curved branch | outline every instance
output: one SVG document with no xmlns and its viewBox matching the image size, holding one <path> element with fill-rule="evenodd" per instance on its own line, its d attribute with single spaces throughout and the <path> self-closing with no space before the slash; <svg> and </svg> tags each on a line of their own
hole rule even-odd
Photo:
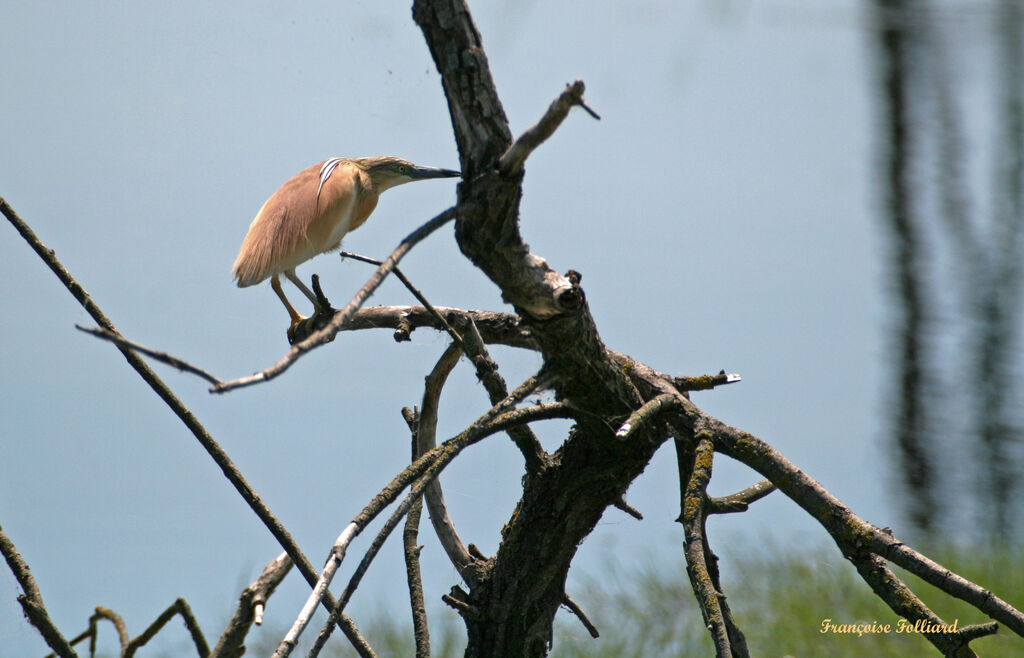
<svg viewBox="0 0 1024 658">
<path fill-rule="evenodd" d="M 416 434 L 416 458 L 420 457 L 436 447 L 436 432 L 440 395 L 448 376 L 458 362 L 462 354 L 462 350 L 459 345 L 452 343 L 447 348 L 425 380 L 425 386 Z M 440 542 L 453 565 L 463 579 L 472 586 L 477 580 L 475 572 L 470 568 L 474 561 L 458 534 L 447 510 L 439 480 L 435 480 L 425 490 L 425 498 L 431 523 Z"/>
</svg>

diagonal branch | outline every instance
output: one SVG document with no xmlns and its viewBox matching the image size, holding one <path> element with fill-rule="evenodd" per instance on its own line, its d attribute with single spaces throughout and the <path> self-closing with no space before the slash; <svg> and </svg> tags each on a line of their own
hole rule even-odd
<svg viewBox="0 0 1024 658">
<path fill-rule="evenodd" d="M 192 611 L 185 599 L 179 597 L 165 610 L 138 636 L 127 643 L 123 648 L 122 654 L 123 658 L 132 658 L 138 650 L 147 643 L 176 615 L 180 615 L 193 640 L 198 656 L 204 658 L 210 655 L 209 648 Z M 115 623 L 120 633 L 125 625 L 118 616 Z M 99 613 L 100 608 L 96 608 Z"/>
<path fill-rule="evenodd" d="M 954 573 L 897 540 L 889 533 L 861 519 L 817 482 L 762 440 L 704 414 L 688 400 L 680 398 L 680 422 L 692 428 L 699 424 L 711 432 L 716 450 L 737 459 L 760 473 L 819 522 L 848 557 L 867 550 L 907 570 L 952 596 L 962 599 L 1024 638 L 1024 614 L 990 592 Z"/>
<path fill-rule="evenodd" d="M 376 290 L 401 259 L 418 243 L 456 216 L 456 208 L 452 207 L 436 216 L 404 238 L 396 248 L 344 308 L 336 312 L 328 324 L 292 347 L 290 351 L 275 364 L 253 375 L 220 383 L 209 390 L 214 393 L 222 393 L 271 380 L 284 372 L 304 354 L 333 340 L 345 324 Z"/>
<path fill-rule="evenodd" d="M 599 120 L 600 116 L 587 106 L 583 99 L 585 86 L 582 80 L 577 80 L 567 86 L 551 104 L 540 120 L 521 135 L 500 158 L 497 169 L 503 176 L 510 177 L 520 172 L 527 157 L 542 143 L 549 138 L 564 120 L 572 106 L 578 105 L 594 118 Z"/>
<path fill-rule="evenodd" d="M 467 318 L 462 325 L 463 340 L 461 344 L 464 352 L 473 364 L 478 378 L 484 387 L 492 404 L 496 404 L 508 394 L 504 378 L 499 374 L 497 365 L 491 358 L 479 331 L 471 318 Z M 535 474 L 550 459 L 533 432 L 526 424 L 510 428 L 508 434 L 524 456 L 527 474 Z M 533 393 L 547 387 L 550 383 L 550 378 L 542 378 L 538 375 Z"/>
<path fill-rule="evenodd" d="M 17 597 L 26 617 L 39 631 L 48 645 L 62 658 L 73 658 L 77 655 L 50 618 L 37 585 L 28 566 L 6 533 L 0 527 L 0 551 L 24 593 Z"/>
<path fill-rule="evenodd" d="M 197 419 L 191 411 L 146 364 L 141 357 L 128 347 L 118 346 L 127 362 L 172 410 L 192 433 L 254 512 L 271 532 L 295 563 L 311 586 L 317 581 L 316 572 L 291 535 L 252 488 L 227 454 Z M 0 210 L 27 242 L 85 309 L 102 328 L 116 335 L 121 334 L 79 283 L 30 228 L 1 197 Z M 373 652 L 350 619 L 345 616 L 342 620 L 343 631 L 363 657 L 372 656 Z M 328 608 L 333 608 L 332 602 L 324 601 Z"/>
<path fill-rule="evenodd" d="M 262 625 L 263 612 L 267 601 L 289 572 L 293 564 L 287 553 L 283 553 L 266 565 L 260 576 L 242 591 L 235 613 L 222 634 L 209 658 L 233 658 L 242 654 L 245 650 L 244 641 L 253 624 Z"/>
<path fill-rule="evenodd" d="M 292 626 L 274 654 L 275 658 L 286 658 L 296 646 L 301 634 L 309 623 L 317 604 L 329 598 L 328 588 L 343 560 L 350 542 L 412 483 L 412 491 L 392 517 L 397 523 L 411 504 L 454 458 L 466 448 L 495 433 L 503 431 L 514 425 L 543 419 L 574 417 L 575 412 L 565 404 L 540 405 L 523 409 L 512 408 L 534 390 L 537 384 L 536 377 L 532 377 L 503 400 L 493 406 L 462 432 L 419 458 L 395 477 L 375 496 L 342 532 L 333 545 L 325 566 L 313 586 L 313 590 Z M 342 612 L 344 600 L 336 604 L 332 601 L 330 606 L 333 612 Z M 394 526 L 386 525 L 380 534 L 385 538 Z M 368 554 L 367 566 L 374 555 Z"/>
<path fill-rule="evenodd" d="M 141 353 L 155 360 L 171 366 L 183 372 L 194 374 L 214 385 L 219 385 L 222 380 L 203 369 L 166 352 L 154 350 L 134 341 L 128 339 L 118 333 L 105 328 L 98 328 L 86 327 L 76 324 L 75 328 L 83 332 L 113 343 L 119 347 Z"/>
<path fill-rule="evenodd" d="M 393 273 L 423 306 L 427 311 L 441 326 L 452 338 L 457 343 L 462 344 L 462 337 L 425 297 L 419 289 L 415 287 L 412 283 L 396 265 L 392 271 Z M 343 259 L 348 258 L 366 263 L 382 266 L 383 262 L 378 260 L 350 252 L 345 251 L 341 251 L 340 254 Z"/>
<path fill-rule="evenodd" d="M 850 557 L 860 574 L 879 598 L 887 604 L 896 614 L 914 625 L 924 624 L 929 628 L 938 628 L 946 626 L 945 622 L 924 604 L 922 600 L 905 584 L 895 575 L 882 558 L 870 553 L 862 553 Z M 964 658 L 976 655 L 966 646 L 966 642 L 956 630 L 945 632 L 928 632 L 922 633 L 925 639 L 946 656 L 960 656 Z"/>
</svg>

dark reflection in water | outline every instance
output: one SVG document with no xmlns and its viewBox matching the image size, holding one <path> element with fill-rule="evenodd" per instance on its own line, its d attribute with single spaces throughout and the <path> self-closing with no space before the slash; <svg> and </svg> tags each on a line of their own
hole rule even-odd
<svg viewBox="0 0 1024 658">
<path fill-rule="evenodd" d="M 876 0 L 872 7 L 873 51 L 876 62 L 878 174 L 892 312 L 889 347 L 893 371 L 891 438 L 905 512 L 914 526 L 925 536 L 971 526 L 961 537 L 1007 541 L 1020 537 L 1021 507 L 1014 504 L 1024 472 L 1024 448 L 1021 441 L 1021 318 L 1022 304 L 1021 265 L 1024 249 L 1024 4 L 1018 0 L 978 3 Z"/>
</svg>

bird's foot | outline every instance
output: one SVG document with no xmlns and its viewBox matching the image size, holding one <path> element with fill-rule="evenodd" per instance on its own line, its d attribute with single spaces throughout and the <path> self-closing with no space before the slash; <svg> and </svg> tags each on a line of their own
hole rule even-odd
<svg viewBox="0 0 1024 658">
<path fill-rule="evenodd" d="M 287 332 L 289 344 L 293 345 L 300 342 L 327 325 L 334 316 L 336 310 L 329 306 L 322 306 L 318 304 L 313 315 L 308 317 L 297 316 L 293 321 Z"/>
</svg>

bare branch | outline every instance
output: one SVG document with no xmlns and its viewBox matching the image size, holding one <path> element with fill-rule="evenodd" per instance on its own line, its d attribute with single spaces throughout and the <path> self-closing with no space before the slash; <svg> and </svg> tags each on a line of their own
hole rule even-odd
<svg viewBox="0 0 1024 658">
<path fill-rule="evenodd" d="M 712 636 L 718 658 L 729 658 L 733 655 L 729 637 L 719 600 L 719 593 L 716 589 L 705 559 L 705 539 L 703 533 L 703 512 L 707 485 L 710 479 L 714 449 L 709 433 L 701 432 L 696 435 L 697 440 L 694 467 L 684 495 L 684 505 L 681 516 L 685 531 L 685 555 L 687 563 L 687 572 L 701 609 L 704 621 Z"/>
<path fill-rule="evenodd" d="M 436 309 L 425 297 L 419 289 L 415 287 L 412 283 L 396 265 L 391 272 L 401 281 L 410 292 L 437 321 L 452 338 L 457 343 L 462 344 L 462 337 Z M 343 259 L 348 258 L 375 265 L 382 266 L 384 262 L 350 252 L 345 251 L 341 251 L 340 255 Z"/>
<path fill-rule="evenodd" d="M 282 553 L 266 565 L 260 576 L 242 591 L 234 615 L 222 634 L 209 658 L 234 658 L 241 655 L 245 650 L 244 641 L 253 623 L 260 626 L 267 601 L 292 568 L 293 563 L 286 553 Z"/>
<path fill-rule="evenodd" d="M 94 614 L 90 621 L 97 619 L 104 619 L 112 623 L 117 632 L 122 656 L 126 653 L 130 643 L 130 637 L 125 623 L 122 617 L 112 610 L 97 605 Z"/>
<path fill-rule="evenodd" d="M 958 632 L 959 637 L 963 640 L 964 645 L 978 638 L 996 634 L 999 627 L 998 622 L 991 622 L 976 624 L 963 627 Z"/>
<path fill-rule="evenodd" d="M 425 454 L 400 473 L 373 498 L 345 529 L 335 542 L 327 562 L 310 595 L 296 620 L 274 654 L 275 658 L 284 658 L 291 653 L 309 622 L 316 605 L 321 599 L 326 601 L 328 587 L 343 559 L 349 543 L 386 507 L 391 504 L 410 482 L 415 481 L 412 490 L 379 534 L 382 541 L 393 528 L 390 522 L 400 520 L 411 504 L 454 458 L 467 447 L 495 433 L 503 431 L 516 424 L 558 417 L 573 417 L 575 412 L 564 404 L 539 405 L 523 409 L 508 410 L 535 390 L 539 382 L 537 377 L 531 377 L 502 401 L 492 407 L 461 433 Z M 343 601 L 332 605 L 332 611 L 342 611 Z M 375 554 L 368 552 L 365 559 L 367 567 Z"/>
<path fill-rule="evenodd" d="M 463 350 L 458 344 L 452 343 L 445 351 L 426 378 L 416 434 L 416 457 L 423 455 L 435 448 L 440 395 L 448 376 L 458 362 Z M 476 575 L 471 568 L 474 562 L 458 534 L 447 510 L 439 480 L 436 480 L 426 488 L 424 497 L 429 511 L 430 521 L 441 544 L 453 565 L 467 583 L 475 584 L 477 580 Z"/>
<path fill-rule="evenodd" d="M 400 243 L 344 308 L 337 312 L 326 326 L 293 346 L 290 351 L 275 364 L 251 376 L 224 382 L 209 389 L 214 393 L 222 393 L 271 380 L 284 372 L 297 360 L 306 353 L 333 340 L 342 327 L 376 290 L 396 265 L 415 245 L 456 216 L 456 208 L 452 207 L 436 216 L 404 238 Z"/>
<path fill-rule="evenodd" d="M 672 407 L 678 404 L 676 398 L 678 394 L 667 393 L 658 396 L 646 402 L 638 409 L 632 413 L 615 434 L 618 439 L 627 440 L 641 427 L 646 423 L 657 417 L 664 409 Z"/>
<path fill-rule="evenodd" d="M 863 578 L 877 595 L 899 616 L 914 624 L 924 623 L 930 628 L 938 628 L 946 625 L 942 619 L 932 611 L 895 575 L 882 558 L 870 553 L 860 553 L 849 556 Z M 948 632 L 931 632 L 923 633 L 923 637 L 946 656 L 959 656 L 974 655 L 972 651 L 960 652 L 961 647 L 967 647 L 964 641 L 955 630 Z"/>
<path fill-rule="evenodd" d="M 542 143 L 550 137 L 565 118 L 573 105 L 579 105 L 595 119 L 601 119 L 583 100 L 585 86 L 582 80 L 577 80 L 567 86 L 549 107 L 538 123 L 528 129 L 512 144 L 499 161 L 498 170 L 504 176 L 509 177 L 521 171 L 526 158 Z"/>
<path fill-rule="evenodd" d="M 453 586 L 449 594 L 442 595 L 442 601 L 454 609 L 464 618 L 469 618 L 478 617 L 480 613 L 479 609 L 466 601 L 469 595 L 457 586 Z"/>
<path fill-rule="evenodd" d="M 965 601 L 998 622 L 1002 623 L 1019 636 L 1024 637 L 1024 614 L 991 592 L 969 581 L 930 559 L 875 527 L 862 521 L 867 527 L 859 539 L 864 540 L 872 550 L 893 563 L 903 568 L 950 595 Z"/>
<path fill-rule="evenodd" d="M 574 600 L 567 594 L 564 597 L 563 604 L 576 616 L 577 616 L 593 639 L 597 639 L 600 635 L 598 630 L 584 612 Z"/>
<path fill-rule="evenodd" d="M 485 342 L 529 349 L 536 349 L 529 330 L 519 325 L 519 318 L 513 314 L 445 307 L 403 306 L 377 306 L 358 310 L 340 331 L 350 331 L 389 328 L 403 331 L 406 336 L 414 329 L 422 327 L 445 331 L 450 325 L 449 319 L 456 319 L 460 322 L 474 322 Z M 223 380 L 179 357 L 149 348 L 118 333 L 103 328 L 88 328 L 76 325 L 77 328 L 98 338 L 112 342 L 123 348 L 140 352 L 185 372 L 196 374 L 208 382 L 215 383 Z"/>
<path fill-rule="evenodd" d="M 117 347 L 129 364 L 171 409 L 192 433 L 225 474 L 227 478 L 287 552 L 311 586 L 317 579 L 316 572 L 293 538 L 249 484 L 227 454 L 194 415 L 132 349 L 118 345 Z M 100 327 L 116 335 L 122 335 L 77 281 L 56 257 L 54 251 L 46 247 L 30 228 L 1 197 L 0 210 Z M 374 654 L 351 621 L 346 616 L 342 620 L 342 629 L 358 652 L 365 658 Z M 324 601 L 329 608 L 333 608 L 333 597 Z"/>
<path fill-rule="evenodd" d="M 208 646 L 195 617 L 186 601 L 182 598 L 178 598 L 142 633 L 137 637 L 129 642 L 123 651 L 123 658 L 131 658 L 135 653 L 158 633 L 176 614 L 181 616 L 191 636 L 199 658 L 205 658 L 210 655 Z M 122 629 L 123 621 L 118 628 L 120 634 Z M 97 608 L 97 613 L 101 609 Z"/>
<path fill-rule="evenodd" d="M 777 488 L 768 480 L 763 480 L 739 492 L 723 497 L 709 497 L 706 506 L 706 514 L 722 514 L 746 511 L 751 504 L 773 492 Z"/>
<path fill-rule="evenodd" d="M 847 555 L 868 550 L 911 572 L 950 595 L 966 601 L 1024 638 L 1024 614 L 990 592 L 955 574 L 897 540 L 889 533 L 861 519 L 818 483 L 763 441 L 704 414 L 689 401 L 680 396 L 680 422 L 692 428 L 699 424 L 710 432 L 717 450 L 738 460 L 759 472 L 819 522 Z"/>
<path fill-rule="evenodd" d="M 171 366 L 183 372 L 194 374 L 215 385 L 220 384 L 222 380 L 204 370 L 193 365 L 166 352 L 157 351 L 124 337 L 119 334 L 103 328 L 94 328 L 86 327 L 76 324 L 75 327 L 81 331 L 114 343 L 120 347 L 126 348 L 146 355 L 156 360 Z"/>
<path fill-rule="evenodd" d="M 740 382 L 743 378 L 738 374 L 732 373 L 731 375 L 723 370 L 715 375 L 705 375 L 694 377 L 690 377 L 682 376 L 673 378 L 673 384 L 680 391 L 690 391 L 707 390 L 721 385 L 725 385 Z"/>
<path fill-rule="evenodd" d="M 498 372 L 498 366 L 490 357 L 480 333 L 470 317 L 462 325 L 464 339 L 461 344 L 465 353 L 476 369 L 478 378 L 487 392 L 492 404 L 496 403 L 507 395 L 507 387 L 504 379 Z M 536 436 L 528 426 L 521 425 L 511 428 L 508 433 L 524 457 L 527 473 L 536 473 L 549 458 Z M 535 390 L 540 390 L 543 386 L 539 382 Z"/>
<path fill-rule="evenodd" d="M 613 502 L 613 506 L 631 516 L 637 520 L 643 520 L 643 516 L 641 512 L 631 506 L 620 496 L 617 500 Z"/>
<path fill-rule="evenodd" d="M 17 598 L 23 609 L 25 616 L 39 631 L 50 648 L 62 658 L 74 658 L 76 654 L 70 645 L 53 623 L 43 602 L 41 593 L 27 564 L 17 550 L 13 542 L 0 527 L 0 551 L 23 591 Z M 0 207 L 6 203 L 0 198 Z"/>
<path fill-rule="evenodd" d="M 418 535 L 422 509 L 422 498 L 414 503 L 407 517 L 403 533 L 403 553 L 405 559 L 416 650 L 416 658 L 430 658 L 430 645 L 429 630 L 425 605 L 419 558 L 422 546 L 418 545 Z M 420 414 L 415 409 L 402 408 L 402 414 L 408 425 L 411 433 L 411 456 L 414 461 L 418 456 L 418 431 Z"/>
</svg>

